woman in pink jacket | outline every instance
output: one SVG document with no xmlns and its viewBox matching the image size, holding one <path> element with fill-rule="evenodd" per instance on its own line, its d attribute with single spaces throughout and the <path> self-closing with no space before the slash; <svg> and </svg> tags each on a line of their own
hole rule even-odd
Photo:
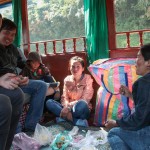
<svg viewBox="0 0 150 150">
<path fill-rule="evenodd" d="M 90 114 L 90 110 L 92 107 L 90 101 L 92 98 L 94 90 L 93 89 L 93 85 L 92 87 L 93 80 L 90 75 L 86 74 L 84 74 L 84 60 L 81 58 L 77 56 L 75 56 L 71 58 L 69 62 L 69 67 L 71 74 L 72 75 L 68 75 L 64 80 L 64 83 L 63 94 L 61 98 L 61 104 L 51 99 L 47 101 L 46 105 L 48 110 L 53 113 L 57 116 L 57 120 L 60 121 L 68 120 L 72 122 L 73 122 L 74 125 L 87 126 L 88 126 L 87 119 L 89 118 Z"/>
</svg>

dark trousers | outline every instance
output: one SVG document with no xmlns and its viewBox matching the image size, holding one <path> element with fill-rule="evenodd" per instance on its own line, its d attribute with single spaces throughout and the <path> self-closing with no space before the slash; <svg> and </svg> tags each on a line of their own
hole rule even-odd
<svg viewBox="0 0 150 150">
<path fill-rule="evenodd" d="M 14 90 L 8 90 L 1 87 L 0 88 L 0 150 L 9 150 L 11 146 L 14 135 L 19 119 L 20 115 L 22 111 L 22 108 L 24 99 L 24 95 L 21 89 L 19 88 L 18 88 Z"/>
<path fill-rule="evenodd" d="M 50 83 L 55 82 L 55 80 L 53 76 L 49 75 L 46 75 L 42 77 L 41 80 L 46 81 L 44 82 Z"/>
</svg>

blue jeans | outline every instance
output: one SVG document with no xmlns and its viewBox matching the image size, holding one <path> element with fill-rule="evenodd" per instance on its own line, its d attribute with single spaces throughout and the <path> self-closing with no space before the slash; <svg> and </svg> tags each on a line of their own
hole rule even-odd
<svg viewBox="0 0 150 150">
<path fill-rule="evenodd" d="M 82 120 L 87 119 L 88 119 L 90 115 L 90 111 L 87 104 L 84 100 L 79 100 L 73 107 L 71 111 L 72 112 L 73 122 L 75 124 L 77 123 L 75 122 L 79 119 L 84 119 Z M 61 104 L 54 100 L 51 99 L 47 101 L 46 104 L 47 109 L 58 117 L 60 116 L 61 111 L 63 107 Z"/>
<path fill-rule="evenodd" d="M 150 150 L 150 126 L 148 126 L 146 127 L 136 131 L 126 130 L 124 130 L 119 127 L 114 128 L 109 131 L 108 136 L 108 140 L 111 146 L 112 150 Z"/>
<path fill-rule="evenodd" d="M 0 150 L 9 150 L 11 146 L 12 142 L 15 132 L 19 119 L 20 115 L 21 115 L 24 98 L 24 94 L 20 88 L 17 88 L 13 90 L 10 90 L 0 87 Z"/>
<path fill-rule="evenodd" d="M 25 128 L 28 129 L 35 130 L 36 125 L 39 121 L 43 113 L 44 103 L 45 98 L 47 89 L 47 86 L 45 82 L 40 80 L 29 80 L 29 81 L 28 85 L 19 87 L 24 91 L 22 92 L 27 93 L 31 95 L 30 104 L 29 110 L 28 110 L 25 122 Z"/>
</svg>

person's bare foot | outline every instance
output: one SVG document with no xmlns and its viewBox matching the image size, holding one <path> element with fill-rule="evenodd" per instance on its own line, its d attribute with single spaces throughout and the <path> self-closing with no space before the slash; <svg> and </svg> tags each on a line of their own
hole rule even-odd
<svg viewBox="0 0 150 150">
<path fill-rule="evenodd" d="M 67 119 L 71 121 L 73 121 L 72 114 L 70 111 L 67 115 Z"/>
</svg>

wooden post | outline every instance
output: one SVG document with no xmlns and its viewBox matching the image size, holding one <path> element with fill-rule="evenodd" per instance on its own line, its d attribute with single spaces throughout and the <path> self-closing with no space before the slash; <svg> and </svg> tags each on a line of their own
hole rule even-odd
<svg viewBox="0 0 150 150">
<path fill-rule="evenodd" d="M 116 28 L 115 30 L 116 24 L 115 20 L 114 5 L 114 0 L 106 0 L 106 6 L 107 14 L 108 28 L 108 34 L 109 40 L 108 38 L 109 42 L 109 49 L 111 50 L 115 50 L 116 48 Z"/>
<path fill-rule="evenodd" d="M 22 29 L 23 43 L 23 47 L 25 55 L 27 56 L 30 51 L 30 43 L 29 45 L 30 41 L 29 30 L 28 19 L 28 15 L 27 4 L 27 0 L 21 0 L 22 10 Z"/>
</svg>

